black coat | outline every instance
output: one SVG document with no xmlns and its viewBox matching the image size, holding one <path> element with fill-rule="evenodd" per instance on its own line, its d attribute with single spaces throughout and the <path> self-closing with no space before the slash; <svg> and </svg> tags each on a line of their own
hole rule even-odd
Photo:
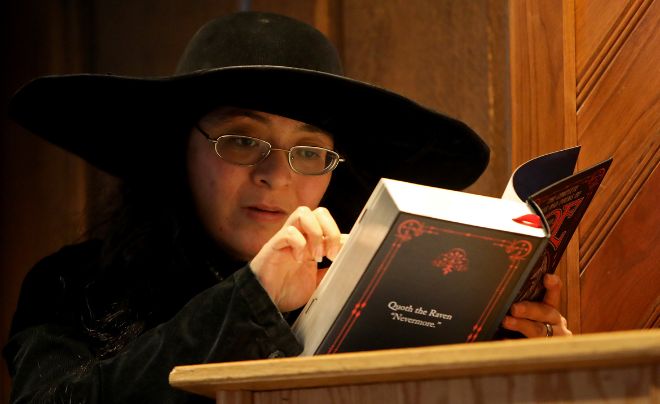
<svg viewBox="0 0 660 404">
<path fill-rule="evenodd" d="M 96 303 L 122 301 L 121 283 L 94 282 L 101 242 L 89 241 L 62 250 L 38 263 L 30 272 L 24 281 L 9 340 L 4 352 L 13 381 L 12 402 L 123 403 L 185 403 L 205 400 L 172 388 L 168 385 L 168 375 L 174 366 L 180 365 L 298 355 L 302 351 L 287 322 L 276 308 L 247 265 L 241 267 L 229 261 L 218 264 L 231 267 L 221 269 L 227 276 L 222 282 L 210 275 L 213 271 L 199 263 L 179 272 L 164 271 L 157 285 L 168 285 L 143 299 L 150 304 L 142 313 L 144 320 L 136 333 L 127 337 L 126 342 L 118 351 L 107 350 L 99 333 L 89 327 L 89 320 L 99 316 Z M 120 323 L 119 331 L 132 325 Z"/>
</svg>

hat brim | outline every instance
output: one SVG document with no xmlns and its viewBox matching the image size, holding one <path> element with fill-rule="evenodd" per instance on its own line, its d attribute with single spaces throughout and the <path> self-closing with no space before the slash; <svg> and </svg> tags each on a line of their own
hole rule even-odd
<svg viewBox="0 0 660 404">
<path fill-rule="evenodd" d="M 172 156 L 174 144 L 180 145 L 181 139 L 202 114 L 217 106 L 225 105 L 252 109 L 285 116 L 316 126 L 333 134 L 340 149 L 358 172 L 374 180 L 386 177 L 452 189 L 462 189 L 473 183 L 486 168 L 489 158 L 489 149 L 479 136 L 463 123 L 424 107 L 404 97 L 379 87 L 336 75 L 309 70 L 275 66 L 239 66 L 205 70 L 183 75 L 158 78 L 141 78 L 90 74 L 41 77 L 32 81 L 19 90 L 10 102 L 10 116 L 27 129 L 55 144 L 81 157 L 93 165 L 119 178 L 146 175 L 163 167 Z"/>
</svg>

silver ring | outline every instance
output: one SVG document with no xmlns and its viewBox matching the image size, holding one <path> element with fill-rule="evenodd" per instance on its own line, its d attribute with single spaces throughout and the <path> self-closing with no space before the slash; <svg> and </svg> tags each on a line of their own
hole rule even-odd
<svg viewBox="0 0 660 404">
<path fill-rule="evenodd" d="M 543 323 L 546 329 L 546 337 L 552 337 L 554 333 L 553 330 L 552 325 L 548 323 Z"/>
</svg>

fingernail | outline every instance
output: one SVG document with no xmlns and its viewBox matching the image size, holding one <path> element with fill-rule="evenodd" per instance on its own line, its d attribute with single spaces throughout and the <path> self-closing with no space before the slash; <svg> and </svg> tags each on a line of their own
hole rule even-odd
<svg viewBox="0 0 660 404">
<path fill-rule="evenodd" d="M 339 250 L 339 246 L 334 246 L 332 247 L 331 247 L 327 255 L 328 258 L 332 261 L 334 261 L 335 260 L 337 255 L 338 255 Z"/>
<path fill-rule="evenodd" d="M 512 317 L 508 316 L 505 316 L 504 320 L 502 321 L 502 325 L 506 327 L 510 327 L 515 325 L 516 320 Z"/>
<path fill-rule="evenodd" d="M 315 249 L 315 259 L 318 263 L 322 262 L 323 254 L 323 250 L 321 246 L 320 246 Z"/>
<path fill-rule="evenodd" d="M 514 315 L 520 316 L 524 314 L 525 310 L 524 306 L 523 306 L 519 304 L 514 304 L 511 310 Z"/>
</svg>

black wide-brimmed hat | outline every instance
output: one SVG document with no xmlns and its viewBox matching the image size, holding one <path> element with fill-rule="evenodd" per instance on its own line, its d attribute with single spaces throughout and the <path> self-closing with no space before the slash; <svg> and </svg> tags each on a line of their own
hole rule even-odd
<svg viewBox="0 0 660 404">
<path fill-rule="evenodd" d="M 345 77 L 336 50 L 322 34 L 311 26 L 287 17 L 267 13 L 243 12 L 213 20 L 198 31 L 185 50 L 175 75 L 155 78 L 143 78 L 93 74 L 50 76 L 35 79 L 19 90 L 10 103 L 10 116 L 27 129 L 49 141 L 81 157 L 104 171 L 124 179 L 157 173 L 172 160 L 174 153 L 180 153 L 181 140 L 202 115 L 215 107 L 223 105 L 257 110 L 284 116 L 314 125 L 333 134 L 337 147 L 358 174 L 369 178 L 369 184 L 384 177 L 461 190 L 477 179 L 488 164 L 489 149 L 481 139 L 464 123 L 426 108 L 404 97 L 379 87 Z"/>
</svg>

